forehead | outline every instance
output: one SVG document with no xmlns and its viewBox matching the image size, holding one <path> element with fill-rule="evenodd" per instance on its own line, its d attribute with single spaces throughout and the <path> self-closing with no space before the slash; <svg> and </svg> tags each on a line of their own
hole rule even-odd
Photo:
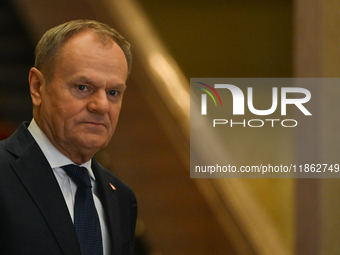
<svg viewBox="0 0 340 255">
<path fill-rule="evenodd" d="M 73 68 L 89 66 L 110 70 L 122 76 L 127 77 L 127 62 L 123 51 L 118 44 L 109 38 L 102 40 L 101 37 L 92 31 L 86 30 L 73 35 L 63 46 L 60 51 L 58 59 L 56 63 L 56 69 L 63 68 Z"/>
<path fill-rule="evenodd" d="M 64 44 L 73 39 L 78 38 L 76 37 L 88 36 L 92 37 L 100 42 L 104 45 L 116 43 L 113 37 L 109 34 L 104 32 L 105 31 L 98 31 L 93 28 L 84 28 L 75 32 L 65 40 Z"/>
<path fill-rule="evenodd" d="M 95 45 L 95 46 L 105 48 L 110 48 L 113 46 L 112 45 L 116 44 L 114 40 L 108 36 L 96 33 L 93 29 L 85 29 L 74 34 L 64 42 L 60 49 L 61 54 L 65 51 L 75 51 L 89 45 L 92 47 Z"/>
</svg>

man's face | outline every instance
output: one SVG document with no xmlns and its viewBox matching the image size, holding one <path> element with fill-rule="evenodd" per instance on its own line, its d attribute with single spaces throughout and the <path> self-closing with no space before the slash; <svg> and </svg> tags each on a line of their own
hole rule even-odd
<svg viewBox="0 0 340 255">
<path fill-rule="evenodd" d="M 118 45 L 110 42 L 105 45 L 91 32 L 87 31 L 74 35 L 63 47 L 56 63 L 52 81 L 48 84 L 43 84 L 40 88 L 41 100 L 34 104 L 38 112 L 34 116 L 38 124 L 56 148 L 76 163 L 80 164 L 88 160 L 100 149 L 106 146 L 110 140 L 115 130 L 120 112 L 127 74 L 127 63 L 124 53 Z"/>
</svg>

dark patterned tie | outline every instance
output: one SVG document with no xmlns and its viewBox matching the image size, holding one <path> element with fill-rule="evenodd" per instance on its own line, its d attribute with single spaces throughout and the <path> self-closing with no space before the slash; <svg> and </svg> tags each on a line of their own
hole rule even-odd
<svg viewBox="0 0 340 255">
<path fill-rule="evenodd" d="M 99 218 L 95 206 L 92 194 L 91 187 L 92 189 L 90 178 L 88 172 L 86 168 L 71 164 L 62 167 L 65 171 L 75 183 L 77 185 L 77 189 L 75 198 L 74 213 L 74 224 L 76 232 L 81 249 L 83 255 L 103 255 L 102 239 Z"/>
</svg>

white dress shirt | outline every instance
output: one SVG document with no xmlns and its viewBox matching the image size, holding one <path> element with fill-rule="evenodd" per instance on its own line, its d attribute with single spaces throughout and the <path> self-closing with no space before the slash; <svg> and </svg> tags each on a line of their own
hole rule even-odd
<svg viewBox="0 0 340 255">
<path fill-rule="evenodd" d="M 50 165 L 56 178 L 58 182 L 66 203 L 71 217 L 73 222 L 74 218 L 74 208 L 75 196 L 77 188 L 76 184 L 72 180 L 67 174 L 61 167 L 65 165 L 72 164 L 76 164 L 68 158 L 58 150 L 56 149 L 36 123 L 33 118 L 28 128 L 33 137 L 38 144 Z M 91 160 L 81 165 L 87 169 L 89 173 L 91 181 L 93 197 L 96 209 L 97 209 L 101 227 L 104 255 L 110 255 L 110 243 L 108 229 L 106 224 L 104 210 L 102 205 L 99 199 L 97 187 L 95 177 L 92 170 L 91 165 Z"/>
</svg>

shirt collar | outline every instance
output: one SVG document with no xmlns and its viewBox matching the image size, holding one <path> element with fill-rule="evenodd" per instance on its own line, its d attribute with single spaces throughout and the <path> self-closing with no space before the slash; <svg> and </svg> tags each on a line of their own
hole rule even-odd
<svg viewBox="0 0 340 255">
<path fill-rule="evenodd" d="M 46 158 L 50 165 L 52 169 L 55 168 L 59 168 L 66 165 L 71 164 L 76 164 L 57 149 L 55 147 L 49 140 L 48 138 L 40 128 L 37 124 L 33 118 L 28 128 L 29 131 L 39 146 Z M 89 160 L 81 165 L 80 166 L 87 168 L 91 178 L 95 180 L 95 179 L 91 166 L 92 159 Z"/>
</svg>

